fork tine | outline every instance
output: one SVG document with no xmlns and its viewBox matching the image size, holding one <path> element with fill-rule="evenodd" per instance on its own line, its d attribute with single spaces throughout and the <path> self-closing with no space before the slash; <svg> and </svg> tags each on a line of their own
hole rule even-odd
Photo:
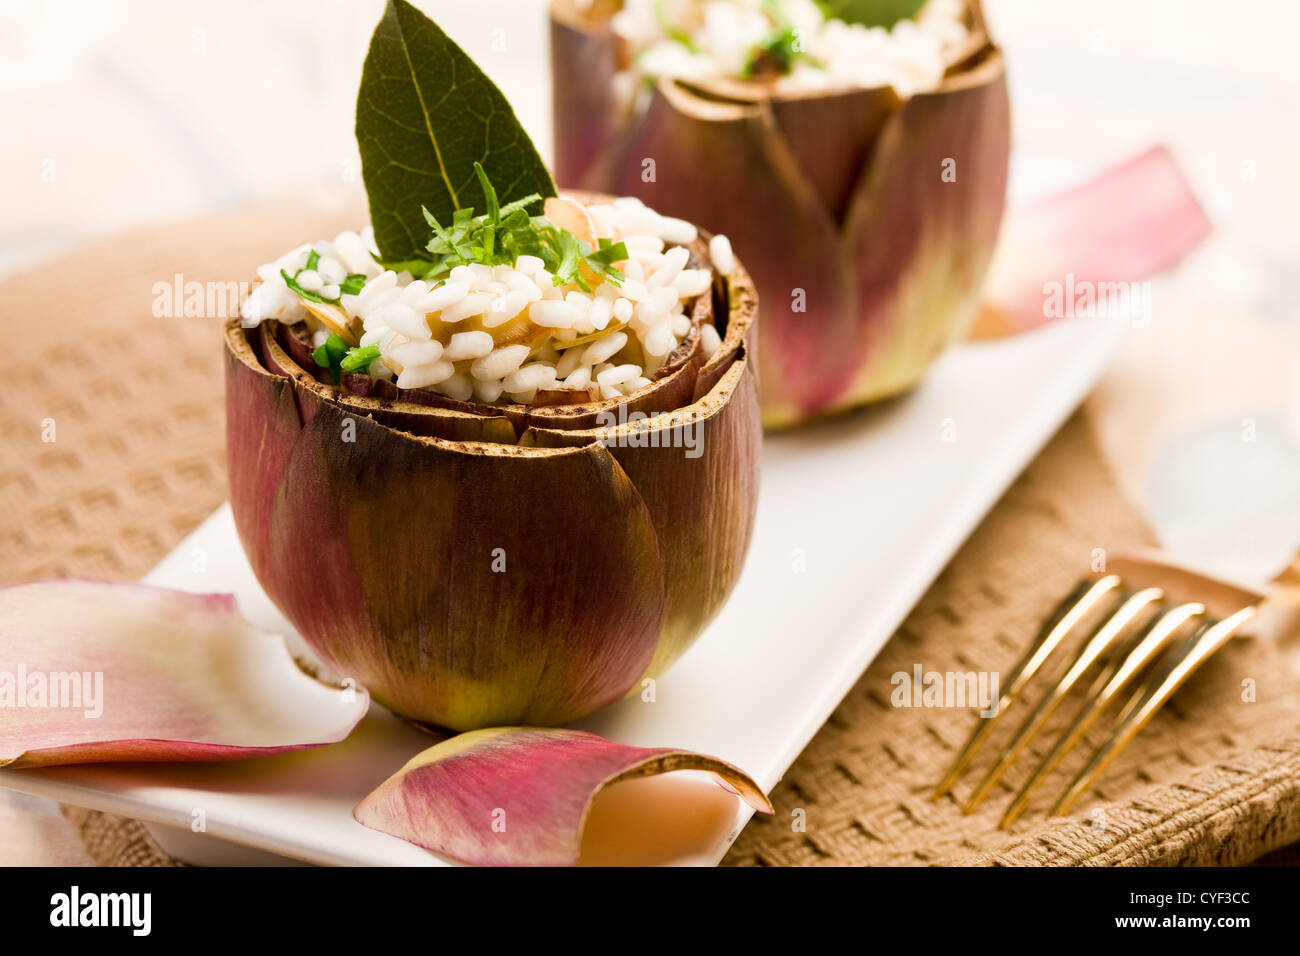
<svg viewBox="0 0 1300 956">
<path fill-rule="evenodd" d="M 1070 784 L 1051 810 L 1051 816 L 1065 813 L 1119 752 L 1138 732 L 1201 664 L 1223 646 L 1240 627 L 1256 615 L 1258 607 L 1252 604 L 1217 622 L 1208 622 L 1180 647 L 1173 650 L 1168 659 L 1152 676 L 1145 686 L 1139 687 L 1126 706 L 1112 732 Z"/>
<path fill-rule="evenodd" d="M 1129 625 L 1145 608 L 1163 598 L 1164 592 L 1158 588 L 1145 588 L 1128 596 L 1120 606 L 1092 635 L 1062 676 L 1042 698 L 1022 723 L 1012 740 L 1004 749 L 1000 757 L 989 769 L 964 806 L 963 813 L 970 813 L 1015 761 L 1027 744 L 1054 712 L 1080 678 L 1091 666 L 1105 649 L 1112 646 Z"/>
<path fill-rule="evenodd" d="M 1078 622 L 1104 597 L 1120 585 L 1119 576 L 1109 573 L 1093 582 L 1083 581 L 1058 606 L 1044 624 L 1035 641 L 1014 667 L 1004 692 L 1000 695 L 994 716 L 980 719 L 932 795 L 932 800 L 938 800 L 950 790 L 989 735 L 1004 712 L 1020 694 L 1026 684 L 1037 672 L 1046 658 Z"/>
<path fill-rule="evenodd" d="M 1126 655 L 1101 674 L 1067 731 L 1058 737 L 1052 749 L 1040 763 L 1013 799 L 998 827 L 1005 830 L 1022 813 L 1038 786 L 1083 736 L 1096 720 L 1111 704 L 1128 682 L 1148 664 L 1186 621 L 1206 612 L 1204 605 L 1193 602 L 1175 606 L 1150 623 Z"/>
</svg>

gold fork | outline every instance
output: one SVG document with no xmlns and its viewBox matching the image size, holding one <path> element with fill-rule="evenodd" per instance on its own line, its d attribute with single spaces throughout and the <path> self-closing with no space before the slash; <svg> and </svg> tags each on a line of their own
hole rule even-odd
<svg viewBox="0 0 1300 956">
<path fill-rule="evenodd" d="M 1009 676 L 992 715 L 981 719 L 933 793 L 934 800 L 950 792 L 1008 710 L 1018 704 L 1028 686 L 1068 636 L 1083 634 L 1081 646 L 1034 705 L 963 804 L 964 813 L 973 811 L 1072 692 L 1091 674 L 1090 684 L 1073 719 L 1013 798 L 998 826 L 1006 828 L 1024 811 L 1031 796 L 1084 734 L 1119 701 L 1123 700 L 1106 737 L 1053 804 L 1050 815 L 1063 814 L 1199 666 L 1230 640 L 1247 622 L 1254 621 L 1253 632 L 1291 627 L 1300 619 L 1300 604 L 1294 584 L 1300 581 L 1300 560 L 1276 579 L 1277 587 L 1267 595 L 1183 568 L 1151 553 L 1136 553 L 1111 560 L 1109 572 L 1083 581 L 1054 611 Z"/>
</svg>

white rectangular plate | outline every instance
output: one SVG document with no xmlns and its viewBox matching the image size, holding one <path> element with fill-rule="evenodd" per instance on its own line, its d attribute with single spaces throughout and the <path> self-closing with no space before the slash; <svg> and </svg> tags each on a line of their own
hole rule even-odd
<svg viewBox="0 0 1300 956">
<path fill-rule="evenodd" d="M 581 723 L 583 728 L 629 744 L 686 748 L 717 756 L 749 771 L 766 791 L 775 785 L 986 512 L 1090 390 L 1123 334 L 1122 323 L 1073 318 L 1013 339 L 960 346 L 941 358 L 917 392 L 896 402 L 767 440 L 755 534 L 743 576 L 721 615 L 690 651 L 657 683 L 655 703 L 629 699 Z M 438 864 L 441 859 L 355 822 L 350 811 L 360 799 L 431 741 L 376 707 L 348 741 L 325 749 L 232 764 L 95 766 L 0 772 L 0 786 L 149 821 L 166 846 L 197 861 L 247 862 L 287 857 L 324 864 Z M 225 506 L 205 522 L 148 576 L 149 583 L 196 591 L 231 591 L 250 620 L 270 630 L 292 634 L 252 577 Z M 697 849 L 673 862 L 713 864 L 720 860 L 751 813 L 743 806 Z M 206 835 L 193 839 L 190 827 L 201 811 Z"/>
</svg>

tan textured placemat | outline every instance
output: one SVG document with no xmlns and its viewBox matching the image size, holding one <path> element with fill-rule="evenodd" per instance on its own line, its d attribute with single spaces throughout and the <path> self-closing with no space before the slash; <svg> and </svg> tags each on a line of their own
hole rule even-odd
<svg viewBox="0 0 1300 956">
<path fill-rule="evenodd" d="M 970 711 L 892 708 L 890 675 L 921 665 L 927 672 L 1009 668 L 1042 617 L 1090 564 L 1096 548 L 1115 550 L 1149 542 L 1144 524 L 1120 496 L 1090 439 L 1086 418 L 1075 416 L 990 515 L 774 791 L 775 816 L 751 823 L 726 859 L 731 864 L 1119 863 L 1150 864 L 1243 863 L 1300 838 L 1300 688 L 1271 648 L 1249 640 L 1230 647 L 1189 684 L 1117 762 L 1070 818 L 1045 820 L 1041 800 L 1010 834 L 992 828 L 997 814 L 1031 762 L 1024 759 L 981 812 L 964 818 L 952 800 L 930 803 L 927 792 L 972 725 Z M 219 318 L 153 318 L 154 284 L 182 279 L 237 281 L 302 238 L 330 235 L 359 216 L 266 210 L 134 234 L 9 281 L 0 308 L 14 351 L 0 395 L 0 501 L 0 583 L 63 575 L 134 579 L 149 569 L 225 498 Z M 170 862 L 138 822 L 67 807 L 93 859 L 122 866 Z M 1255 681 L 1255 701 L 1242 701 L 1242 681 Z"/>
</svg>

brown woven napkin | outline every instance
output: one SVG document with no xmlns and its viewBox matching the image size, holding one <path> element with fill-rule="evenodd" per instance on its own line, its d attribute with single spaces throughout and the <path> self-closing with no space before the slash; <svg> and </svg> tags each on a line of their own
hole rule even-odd
<svg viewBox="0 0 1300 956">
<path fill-rule="evenodd" d="M 1093 561 L 1094 549 L 1118 550 L 1150 542 L 1148 531 L 1117 490 L 1091 441 L 1085 416 L 1075 417 L 986 520 L 774 791 L 775 817 L 751 822 L 727 858 L 731 864 L 998 863 L 1241 863 L 1300 838 L 1300 699 L 1294 679 L 1268 645 L 1243 639 L 1224 651 L 1188 684 L 1115 764 L 1069 819 L 1045 820 L 1040 799 L 1010 834 L 993 829 L 1008 795 L 1034 761 L 1025 758 L 978 814 L 964 818 L 952 799 L 931 803 L 927 794 L 973 723 L 971 711 L 891 707 L 891 675 L 920 665 L 927 671 L 1006 670 L 1043 617 Z M 0 398 L 0 430 L 7 452 L 0 461 L 0 584 L 66 574 L 129 579 L 143 574 L 225 498 L 219 317 L 153 317 L 156 282 L 247 280 L 256 266 L 306 238 L 328 236 L 361 219 L 361 210 L 314 214 L 288 208 L 225 216 L 126 236 L 9 281 L 1 306 L 8 328 L 24 328 L 22 360 L 11 362 Z M 93 859 L 108 865 L 173 864 L 137 821 L 65 807 Z M 1241 699 L 1245 679 L 1255 681 L 1254 703 Z M 73 269 L 79 278 L 75 300 L 68 295 Z"/>
</svg>

